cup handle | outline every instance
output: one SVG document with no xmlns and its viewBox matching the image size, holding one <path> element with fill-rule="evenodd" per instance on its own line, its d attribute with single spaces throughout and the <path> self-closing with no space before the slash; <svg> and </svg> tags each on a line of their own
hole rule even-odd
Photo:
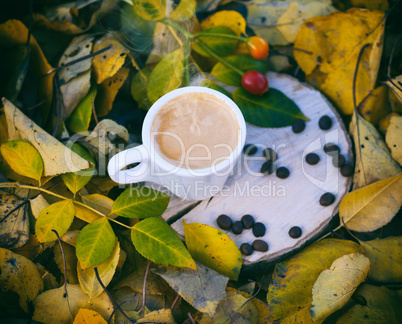
<svg viewBox="0 0 402 324">
<path fill-rule="evenodd" d="M 148 151 L 144 145 L 140 145 L 135 147 L 122 151 L 115 155 L 111 158 L 108 164 L 108 172 L 111 179 L 116 182 L 121 184 L 134 183 L 150 180 L 151 176 L 150 171 L 149 159 L 149 155 Z M 134 163 L 140 163 L 139 165 L 133 168 L 126 170 L 121 170 L 125 167 Z"/>
</svg>

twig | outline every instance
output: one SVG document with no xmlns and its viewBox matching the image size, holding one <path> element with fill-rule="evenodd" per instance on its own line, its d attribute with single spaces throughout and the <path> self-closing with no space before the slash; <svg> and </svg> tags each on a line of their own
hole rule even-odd
<svg viewBox="0 0 402 324">
<path fill-rule="evenodd" d="M 175 299 L 172 304 L 170 309 L 173 310 L 173 309 L 178 301 L 181 297 L 178 293 Z"/>
<path fill-rule="evenodd" d="M 32 110 L 45 103 L 46 101 L 46 99 L 43 99 L 42 101 L 38 103 L 33 106 L 26 109 L 26 110 L 30 111 L 28 110 Z"/>
<path fill-rule="evenodd" d="M 94 95 L 92 92 L 91 98 L 92 108 L 94 119 L 97 125 L 99 123 L 98 120 L 95 108 L 94 99 Z"/>
<path fill-rule="evenodd" d="M 52 230 L 55 234 L 59 243 L 61 250 L 63 260 L 64 272 L 64 286 L 66 298 L 70 314 L 72 315 L 72 313 L 70 307 L 68 296 L 67 285 L 67 269 L 66 260 L 65 256 L 64 251 L 61 240 L 57 231 L 53 229 Z"/>
<path fill-rule="evenodd" d="M 106 293 L 110 299 L 116 306 L 116 307 L 129 322 L 130 323 L 136 323 L 136 321 L 131 320 L 125 313 L 120 306 L 112 296 L 105 286 L 104 285 L 99 275 L 97 267 L 94 267 L 95 274 L 97 279 L 99 283 Z"/>
<path fill-rule="evenodd" d="M 108 320 L 108 323 L 110 323 L 112 319 L 113 316 L 118 309 L 117 307 L 115 308 L 114 308 Z M 119 304 L 119 307 L 127 302 L 125 301 L 123 301 L 123 302 Z"/>
<path fill-rule="evenodd" d="M 29 185 L 24 185 L 20 184 L 17 182 L 10 182 L 8 183 L 0 183 L 0 188 L 22 188 L 31 189 L 43 192 L 53 196 L 61 199 L 66 200 L 71 199 L 55 193 L 43 188 Z M 112 218 L 111 218 L 95 209 L 78 201 L 74 200 L 73 201 L 74 204 L 79 205 L 103 217 L 106 217 L 108 220 L 120 225 L 129 229 L 133 228 L 116 220 Z"/>
<path fill-rule="evenodd" d="M 57 76 L 55 76 L 54 79 L 54 86 L 56 90 L 56 94 L 57 106 L 58 107 L 57 111 L 57 115 L 56 124 L 52 135 L 53 135 L 54 138 L 58 129 L 61 117 L 61 95 L 57 79 Z"/>
<path fill-rule="evenodd" d="M 196 324 L 190 312 L 189 311 L 188 316 L 192 324 Z"/>
<path fill-rule="evenodd" d="M 151 261 L 149 260 L 148 260 L 146 269 L 144 278 L 143 287 L 143 295 L 142 306 L 139 314 L 141 318 L 143 315 L 145 310 L 146 294 L 146 286 L 147 276 L 148 274 Z"/>
</svg>

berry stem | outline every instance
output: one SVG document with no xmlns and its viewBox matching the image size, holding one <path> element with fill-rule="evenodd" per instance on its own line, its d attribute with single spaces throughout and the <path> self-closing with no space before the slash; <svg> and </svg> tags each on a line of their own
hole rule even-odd
<svg viewBox="0 0 402 324">
<path fill-rule="evenodd" d="M 196 34 L 193 36 L 198 37 L 202 36 L 209 37 L 222 37 L 231 39 L 235 39 L 243 42 L 247 42 L 247 38 L 242 37 L 235 35 L 226 34 L 214 33 L 210 33 L 200 32 Z"/>
<path fill-rule="evenodd" d="M 218 55 L 212 50 L 211 50 L 209 46 L 208 46 L 198 39 L 195 39 L 195 42 L 209 54 L 213 57 L 215 58 L 223 64 L 237 73 L 241 76 L 243 76 L 244 72 L 240 70 Z"/>
<path fill-rule="evenodd" d="M 173 21 L 169 19 L 165 18 L 164 18 L 159 21 L 163 23 L 164 23 L 172 27 L 180 32 L 187 38 L 193 39 L 195 36 L 195 35 L 189 32 Z"/>
</svg>

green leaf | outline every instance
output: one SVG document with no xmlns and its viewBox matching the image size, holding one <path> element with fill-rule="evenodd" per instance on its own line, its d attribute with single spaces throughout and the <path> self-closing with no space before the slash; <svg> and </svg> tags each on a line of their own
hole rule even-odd
<svg viewBox="0 0 402 324">
<path fill-rule="evenodd" d="M 243 114 L 246 121 L 254 125 L 261 127 L 270 127 L 275 128 L 289 126 L 297 119 L 309 120 L 304 115 L 296 104 L 284 94 L 278 90 L 272 88 L 266 93 L 260 96 L 250 94 L 241 87 L 232 93 L 233 99 L 239 107 Z"/>
<path fill-rule="evenodd" d="M 57 238 L 56 234 L 51 230 L 56 230 L 60 237 L 66 233 L 70 226 L 73 221 L 75 212 L 74 207 L 73 201 L 70 199 L 59 201 L 50 205 L 41 211 L 35 225 L 35 232 L 37 239 L 41 242 L 50 242 L 56 240 Z"/>
<path fill-rule="evenodd" d="M 140 71 L 143 73 L 136 73 L 132 80 L 130 87 L 130 91 L 133 98 L 138 104 L 140 108 L 147 110 L 151 107 L 150 103 L 148 102 L 147 91 L 148 80 L 151 73 L 151 70 L 147 67 L 146 67 Z"/>
<path fill-rule="evenodd" d="M 110 224 L 107 218 L 102 218 L 85 226 L 78 235 L 76 247 L 76 253 L 82 269 L 84 269 L 103 263 L 111 254 L 114 248 L 116 237 Z"/>
<path fill-rule="evenodd" d="M 240 252 L 235 243 L 230 239 L 228 235 L 213 227 L 198 223 L 193 223 L 187 224 L 183 222 L 186 244 L 190 252 L 194 259 L 202 263 L 208 267 L 228 277 L 233 280 L 237 280 L 239 275 L 242 264 L 242 257 Z"/>
<path fill-rule="evenodd" d="M 94 266 L 90 267 L 86 269 L 83 269 L 78 261 L 77 272 L 80 285 L 82 290 L 87 294 L 88 294 L 90 299 L 94 298 L 100 295 L 104 290 L 97 279 L 94 270 Z M 111 281 L 116 271 L 120 255 L 120 245 L 116 237 L 114 249 L 109 257 L 102 263 L 97 266 L 99 276 L 102 282 L 106 287 Z"/>
<path fill-rule="evenodd" d="M 161 19 L 165 17 L 166 11 L 166 0 L 132 0 L 133 6 L 133 8 L 137 15 L 144 19 L 144 20 L 151 21 L 156 21 Z"/>
<path fill-rule="evenodd" d="M 233 55 L 224 59 L 229 63 L 244 72 L 251 70 L 255 70 L 258 71 L 264 75 L 268 72 L 268 64 L 264 61 L 255 59 L 249 55 Z M 228 85 L 241 86 L 241 81 L 242 77 L 236 72 L 231 69 L 224 64 L 219 62 L 212 68 L 211 74 L 218 80 Z"/>
<path fill-rule="evenodd" d="M 267 300 L 271 313 L 272 320 L 281 320 L 294 315 L 299 311 L 307 307 L 310 308 L 312 300 L 312 289 L 320 273 L 330 267 L 333 261 L 346 254 L 357 252 L 364 253 L 364 250 L 357 244 L 351 241 L 336 239 L 327 239 L 314 243 L 291 258 L 276 265 L 273 275 L 273 284 L 270 284 L 267 296 Z"/>
<path fill-rule="evenodd" d="M 19 174 L 36 180 L 40 183 L 40 180 L 42 176 L 44 167 L 42 157 L 34 146 L 30 143 L 26 141 L 20 140 L 15 140 L 3 143 L 2 143 L 0 148 L 1 154 L 6 161 L 13 170 Z"/>
<path fill-rule="evenodd" d="M 175 21 L 179 22 L 188 20 L 195 16 L 196 6 L 196 1 L 194 0 L 181 0 L 180 2 L 174 11 L 170 14 L 169 18 Z"/>
<path fill-rule="evenodd" d="M 62 180 L 70 191 L 75 194 L 80 190 L 90 181 L 92 177 L 95 172 L 95 167 L 92 167 L 87 170 L 82 170 L 82 171 L 66 173 L 61 175 Z M 70 148 L 71 150 L 92 163 L 95 164 L 95 161 L 88 151 L 80 145 L 76 143 L 73 143 Z"/>
<path fill-rule="evenodd" d="M 146 258 L 156 263 L 167 265 L 196 269 L 196 265 L 190 254 L 180 239 L 171 227 L 166 222 L 159 218 L 148 218 L 136 224 L 132 229 L 131 236 L 133 243 L 138 252 Z"/>
<path fill-rule="evenodd" d="M 116 214 L 120 216 L 131 218 L 144 218 L 160 216 L 166 210 L 170 197 L 163 193 L 147 187 L 137 187 L 133 188 L 127 188 L 115 201 L 112 207 L 111 214 Z"/>
<path fill-rule="evenodd" d="M 85 132 L 88 130 L 92 115 L 92 94 L 95 100 L 97 92 L 97 87 L 93 87 L 84 98 L 74 110 L 71 115 L 68 119 L 66 123 L 69 128 L 75 133 Z"/>
<path fill-rule="evenodd" d="M 224 57 L 229 55 L 233 53 L 237 46 L 239 41 L 236 39 L 226 37 L 216 36 L 198 36 L 197 39 L 203 43 L 219 56 Z M 236 36 L 236 34 L 233 30 L 228 27 L 222 26 L 216 26 L 202 31 L 202 34 L 223 34 L 227 35 Z M 195 42 L 192 42 L 192 49 L 198 53 L 202 55 L 207 57 L 211 57 L 211 55 L 205 51 L 202 47 Z"/>
<path fill-rule="evenodd" d="M 147 91 L 148 97 L 151 103 L 153 103 L 162 96 L 167 93 L 175 89 L 179 88 L 182 83 L 184 72 L 184 66 L 183 62 L 184 56 L 182 50 L 178 49 L 170 53 L 163 58 L 156 66 L 151 73 L 148 80 L 148 87 Z"/>
<path fill-rule="evenodd" d="M 153 38 L 156 22 L 148 21 L 143 19 L 135 13 L 132 6 L 125 2 L 121 2 L 121 12 L 120 19 L 121 31 L 125 39 L 129 41 L 129 47 L 131 52 L 137 53 L 141 53 L 147 56 L 151 51 L 153 47 Z"/>
<path fill-rule="evenodd" d="M 312 290 L 312 305 L 310 311 L 314 322 L 320 322 L 320 323 L 330 315 L 344 306 L 350 298 L 358 286 L 366 279 L 370 266 L 370 261 L 367 257 L 360 253 L 351 253 L 336 259 L 328 270 L 324 270 L 319 276 Z"/>
<path fill-rule="evenodd" d="M 201 82 L 200 86 L 208 87 L 208 88 L 216 90 L 226 95 L 227 97 L 232 98 L 231 95 L 231 93 L 221 86 L 214 82 L 208 79 L 206 79 Z"/>
<path fill-rule="evenodd" d="M 368 278 L 376 282 L 391 283 L 402 282 L 402 235 L 397 237 L 390 237 L 382 239 L 377 239 L 365 242 L 361 241 L 359 242 L 365 250 L 371 262 L 370 272 L 369 270 Z"/>
</svg>

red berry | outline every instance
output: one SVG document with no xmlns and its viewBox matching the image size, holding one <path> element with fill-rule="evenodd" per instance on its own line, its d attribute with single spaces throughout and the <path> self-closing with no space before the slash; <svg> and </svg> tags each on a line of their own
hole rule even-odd
<svg viewBox="0 0 402 324">
<path fill-rule="evenodd" d="M 253 36 L 247 39 L 247 47 L 249 48 L 250 54 L 253 58 L 260 60 L 264 60 L 268 55 L 269 51 L 269 47 L 268 44 L 265 39 L 262 38 L 257 36 Z"/>
<path fill-rule="evenodd" d="M 241 80 L 243 88 L 250 93 L 256 95 L 261 95 L 267 91 L 268 89 L 268 81 L 266 77 L 261 73 L 257 71 L 253 70 L 251 70 L 244 73 Z"/>
</svg>

